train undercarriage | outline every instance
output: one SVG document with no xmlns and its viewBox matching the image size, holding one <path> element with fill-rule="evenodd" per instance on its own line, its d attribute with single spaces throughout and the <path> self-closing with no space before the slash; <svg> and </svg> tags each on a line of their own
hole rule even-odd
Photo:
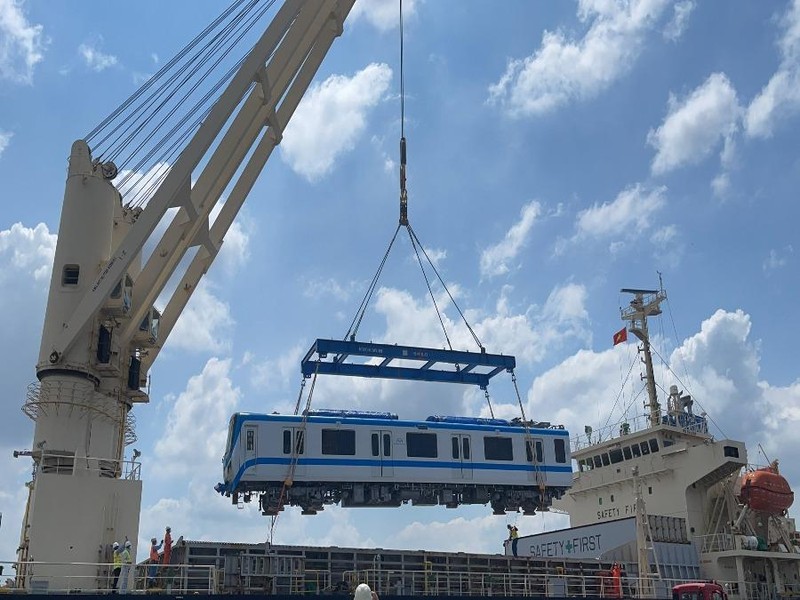
<svg viewBox="0 0 800 600">
<path fill-rule="evenodd" d="M 534 486 L 506 486 L 471 484 L 398 483 L 360 482 L 334 483 L 326 482 L 295 482 L 291 487 L 279 483 L 259 482 L 257 486 L 252 484 L 244 491 L 232 494 L 233 503 L 250 502 L 257 496 L 262 515 L 275 515 L 287 506 L 300 506 L 304 515 L 312 515 L 324 509 L 325 505 L 339 504 L 343 507 L 396 507 L 409 503 L 414 506 L 443 506 L 450 508 L 472 504 L 491 505 L 494 514 L 504 514 L 508 511 L 520 511 L 528 515 L 549 510 L 553 500 L 562 497 L 567 489 L 555 488 L 540 489 Z"/>
</svg>

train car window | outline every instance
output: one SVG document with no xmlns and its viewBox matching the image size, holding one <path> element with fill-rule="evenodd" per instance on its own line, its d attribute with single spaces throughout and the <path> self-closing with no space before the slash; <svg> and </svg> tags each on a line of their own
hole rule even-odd
<svg viewBox="0 0 800 600">
<path fill-rule="evenodd" d="M 555 454 L 555 458 L 556 462 L 561 463 L 566 463 L 566 450 L 565 441 L 562 439 L 555 439 L 554 442 Z"/>
<path fill-rule="evenodd" d="M 641 442 L 640 445 L 642 455 L 648 455 L 650 452 L 649 446 L 647 442 Z"/>
<path fill-rule="evenodd" d="M 470 438 L 464 437 L 462 440 L 463 460 L 470 460 L 470 452 L 471 454 L 470 445 Z"/>
<path fill-rule="evenodd" d="M 246 451 L 253 451 L 255 443 L 254 440 L 254 430 L 250 429 L 246 431 Z"/>
<path fill-rule="evenodd" d="M 355 430 L 322 429 L 322 454 L 329 455 L 355 455 Z"/>
<path fill-rule="evenodd" d="M 630 460 L 632 458 L 631 451 L 631 447 L 627 446 L 623 448 L 623 453 L 625 461 L 626 460 Z"/>
<path fill-rule="evenodd" d="M 283 454 L 291 454 L 292 450 L 292 438 L 294 435 L 295 443 L 295 450 L 297 454 L 304 454 L 304 435 L 302 430 L 284 429 L 283 432 Z"/>
<path fill-rule="evenodd" d="M 371 444 L 372 456 L 379 456 L 379 434 L 374 432 L 371 436 Z"/>
<path fill-rule="evenodd" d="M 513 461 L 513 456 L 512 440 L 510 437 L 492 436 L 486 436 L 484 439 L 484 451 L 486 460 L 494 460 Z"/>
<path fill-rule="evenodd" d="M 657 438 L 653 438 L 649 440 L 649 443 L 650 451 L 655 453 L 659 451 L 659 447 Z"/>
<path fill-rule="evenodd" d="M 391 435 L 387 433 L 383 433 L 383 456 L 387 457 L 391 456 Z"/>
<path fill-rule="evenodd" d="M 291 430 L 285 429 L 283 432 L 283 454 L 291 454 Z"/>
<path fill-rule="evenodd" d="M 460 450 L 459 437 L 455 436 L 451 438 L 452 446 L 452 459 L 460 459 Z"/>
<path fill-rule="evenodd" d="M 437 437 L 435 433 L 422 433 L 406 432 L 406 449 L 408 457 L 438 458 Z"/>
<path fill-rule="evenodd" d="M 623 454 L 621 449 L 612 449 L 609 453 L 610 460 L 612 464 L 616 464 L 623 461 Z"/>
<path fill-rule="evenodd" d="M 631 446 L 631 448 L 632 454 L 634 458 L 637 458 L 641 456 L 641 453 L 640 448 L 638 444 L 635 444 Z"/>
<path fill-rule="evenodd" d="M 537 439 L 538 440 L 534 440 L 535 450 L 536 462 L 539 463 L 543 462 L 543 445 L 542 441 Z M 531 442 L 526 440 L 526 458 L 528 462 L 533 462 L 533 453 L 531 449 Z"/>
</svg>

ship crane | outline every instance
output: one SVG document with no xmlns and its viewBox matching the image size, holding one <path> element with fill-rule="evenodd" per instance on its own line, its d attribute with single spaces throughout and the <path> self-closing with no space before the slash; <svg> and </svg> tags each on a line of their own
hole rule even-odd
<svg viewBox="0 0 800 600">
<path fill-rule="evenodd" d="M 174 143 L 171 165 L 145 193 L 146 207 L 123 205 L 123 197 L 113 182 L 119 173 L 114 154 L 107 156 L 83 139 L 72 144 L 60 225 L 37 369 L 38 383 L 31 387 L 23 410 L 36 421 L 32 455 L 36 471 L 22 528 L 19 579 L 35 574 L 40 589 L 105 588 L 103 573 L 92 563 L 109 562 L 111 542 L 127 537 L 136 544 L 141 497 L 138 463 L 124 462 L 124 448 L 134 439 L 129 412 L 133 404 L 147 402 L 147 374 L 195 289 L 219 252 L 226 234 L 332 44 L 339 35 L 355 0 L 286 0 L 245 57 L 233 69 L 187 136 Z M 249 11 L 264 13 L 274 2 L 236 1 L 227 12 L 234 23 L 254 24 Z M 140 258 L 162 219 L 170 222 L 143 266 Z M 124 121 L 113 134 L 120 138 L 139 131 L 148 119 Z M 234 30 L 229 27 L 210 40 L 225 44 Z M 212 225 L 210 217 L 224 192 L 227 198 Z M 157 297 L 169 297 L 162 314 L 154 306 Z M 100 130 L 126 110 L 128 102 L 102 124 Z M 205 65 L 199 62 L 186 69 L 186 78 Z M 148 110 L 162 101 L 152 96 Z M 167 284 L 179 281 L 170 296 Z M 191 250 L 194 258 L 181 262 Z"/>
</svg>

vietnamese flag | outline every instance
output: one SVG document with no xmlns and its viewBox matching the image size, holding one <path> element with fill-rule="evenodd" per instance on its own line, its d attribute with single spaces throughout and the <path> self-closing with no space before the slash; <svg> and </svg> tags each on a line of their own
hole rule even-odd
<svg viewBox="0 0 800 600">
<path fill-rule="evenodd" d="M 627 331 L 624 326 L 620 331 L 616 332 L 613 337 L 613 346 L 627 341 Z"/>
</svg>

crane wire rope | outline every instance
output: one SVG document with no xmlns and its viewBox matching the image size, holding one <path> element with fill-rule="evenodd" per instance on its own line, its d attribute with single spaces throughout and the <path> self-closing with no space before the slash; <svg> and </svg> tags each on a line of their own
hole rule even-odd
<svg viewBox="0 0 800 600">
<path fill-rule="evenodd" d="M 545 510 L 545 504 L 546 486 L 543 474 L 540 468 L 537 458 L 536 445 L 530 431 L 530 424 L 526 417 L 524 406 L 518 386 L 515 371 L 511 369 L 511 378 L 518 402 L 524 431 L 524 436 L 526 447 L 526 458 L 529 458 L 533 466 L 534 476 L 539 492 L 539 506 L 540 510 Z M 488 390 L 487 392 L 487 401 L 488 399 Z"/>
<path fill-rule="evenodd" d="M 207 117 L 225 85 L 250 53 L 252 46 L 237 60 L 229 61 L 233 52 L 242 46 L 242 41 L 276 4 L 276 0 L 235 0 L 209 25 L 151 77 L 131 96 L 86 135 L 85 140 L 93 145 L 93 153 L 99 162 L 115 161 L 122 176 L 115 186 L 126 195 L 126 207 L 133 208 L 143 206 L 169 173 L 172 161 L 192 135 Z M 212 79 L 224 62 L 233 63 L 216 82 Z"/>
<path fill-rule="evenodd" d="M 294 439 L 291 444 L 291 454 L 289 467 L 286 477 L 283 482 L 275 510 L 275 514 L 271 516 L 271 520 L 269 534 L 269 543 L 272 544 L 275 526 L 276 526 L 279 514 L 284 504 L 284 499 L 288 490 L 294 484 L 294 477 L 300 454 L 304 453 L 304 449 L 307 424 L 310 413 L 312 399 L 318 375 L 319 364 L 318 364 L 313 375 L 312 381 L 306 401 L 305 408 L 302 413 L 301 426 L 294 431 Z M 294 416 L 298 415 L 302 398 L 303 390 L 306 380 L 305 376 L 301 382 L 300 392 L 294 410 Z"/>
<path fill-rule="evenodd" d="M 132 141 L 159 113 L 184 85 L 186 85 L 214 54 L 218 50 L 225 47 L 218 40 L 227 36 L 241 21 L 254 6 L 254 1 L 250 0 L 247 6 L 238 13 L 229 23 L 213 36 L 178 69 L 160 86 L 158 87 L 124 121 L 127 125 L 110 143 L 108 160 L 112 160 L 119 157 L 121 153 Z M 202 83 L 211 71 L 207 71 L 197 79 L 197 84 Z M 113 133 L 118 132 L 119 127 L 108 134 L 102 141 L 107 140 Z M 126 164 L 134 157 L 136 152 L 126 159 L 120 164 Z M 233 46 L 229 43 L 227 52 L 231 50 Z M 223 51 L 223 57 L 228 53 Z M 138 114 L 135 119 L 130 118 Z"/>
<path fill-rule="evenodd" d="M 376 287 L 390 252 L 396 239 L 401 226 L 402 225 L 398 224 L 376 272 L 373 277 L 354 317 L 344 337 L 345 341 L 347 339 L 355 340 L 355 338 L 364 316 L 370 300 Z"/>
<path fill-rule="evenodd" d="M 147 144 L 168 122 L 215 70 L 259 19 L 263 15 L 263 11 L 253 16 L 227 43 L 227 47 L 223 44 L 218 44 L 213 47 L 214 51 L 223 50 L 212 63 L 213 52 L 202 58 L 194 69 L 206 68 L 204 72 L 190 85 L 188 89 L 166 113 L 162 111 L 184 85 L 190 81 L 195 74 L 190 70 L 184 75 L 177 88 L 171 90 L 151 114 L 131 133 L 122 141 L 120 145 L 111 155 L 110 159 L 115 160 L 134 140 L 157 115 L 164 114 L 153 129 L 140 141 L 127 158 L 120 161 L 120 166 L 124 168 L 145 148 Z M 221 77 L 153 147 L 132 167 L 131 172 L 139 172 L 159 152 L 169 139 L 183 131 L 187 132 L 186 125 L 221 89 L 245 59 L 244 56 Z M 219 36 L 233 28 L 232 23 Z M 191 126 L 187 131 L 194 131 Z"/>
<path fill-rule="evenodd" d="M 120 115 L 154 85 L 210 32 L 232 12 L 236 6 L 241 4 L 246 0 L 238 0 L 233 3 L 172 58 L 151 77 L 132 95 L 86 135 L 85 140 L 90 142 L 101 133 Z M 109 137 L 105 136 L 97 142 L 98 146 L 102 145 Z"/>
<path fill-rule="evenodd" d="M 406 165 L 405 110 L 405 92 L 404 27 L 402 0 L 399 1 L 400 16 L 400 94 L 401 116 L 400 171 L 400 216 L 399 223 L 383 256 L 378 268 L 369 285 L 344 338 L 354 340 L 357 334 L 386 263 L 401 226 L 405 227 L 420 268 L 449 349 L 453 351 L 453 346 L 432 288 L 431 283 L 420 255 L 421 251 L 462 320 L 479 349 L 484 352 L 485 348 L 472 327 L 441 276 L 433 261 L 408 220 L 407 212 Z"/>
</svg>

